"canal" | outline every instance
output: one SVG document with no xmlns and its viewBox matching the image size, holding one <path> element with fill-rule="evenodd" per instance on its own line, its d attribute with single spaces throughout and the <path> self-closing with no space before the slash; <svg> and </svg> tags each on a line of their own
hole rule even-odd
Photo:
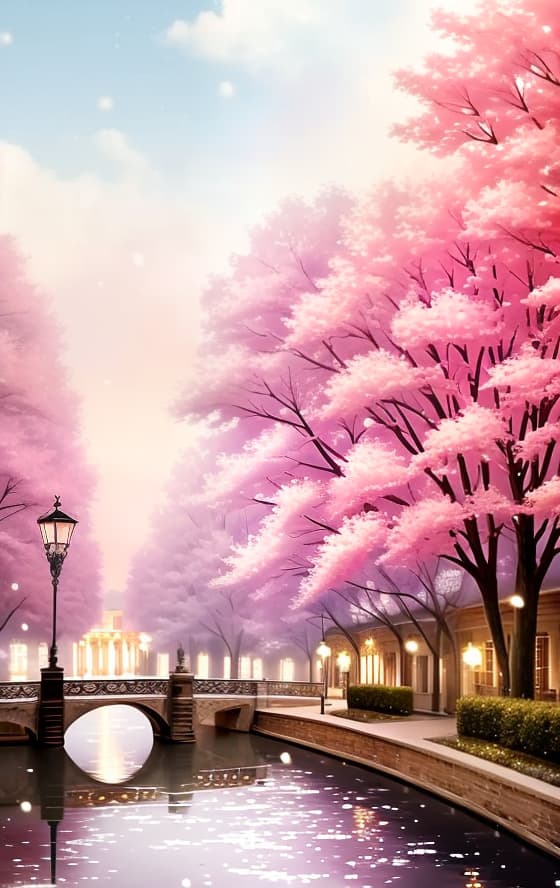
<svg viewBox="0 0 560 888">
<path fill-rule="evenodd" d="M 550 888 L 560 885 L 560 863 L 462 811 L 406 785 L 366 769 L 264 737 L 201 728 L 196 746 L 153 745 L 149 725 L 142 715 L 129 707 L 113 706 L 86 715 L 68 730 L 66 750 L 39 752 L 26 745 L 0 748 L 0 886 L 87 885 L 111 885 L 117 888 L 247 888 L 270 885 L 301 886 L 308 885 L 411 888 Z"/>
</svg>

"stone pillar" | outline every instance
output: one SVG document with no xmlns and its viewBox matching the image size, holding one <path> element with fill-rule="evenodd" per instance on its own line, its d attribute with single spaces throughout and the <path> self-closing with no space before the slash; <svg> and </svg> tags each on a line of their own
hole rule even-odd
<svg viewBox="0 0 560 888">
<path fill-rule="evenodd" d="M 187 672 L 178 671 L 170 673 L 167 705 L 167 717 L 170 730 L 170 741 L 180 743 L 191 743 L 196 741 L 193 726 L 193 683 L 194 675 Z"/>
<path fill-rule="evenodd" d="M 38 721 L 38 745 L 45 747 L 64 747 L 64 695 L 63 691 L 64 671 L 62 667 L 55 666 L 41 669 L 41 678 Z"/>
</svg>

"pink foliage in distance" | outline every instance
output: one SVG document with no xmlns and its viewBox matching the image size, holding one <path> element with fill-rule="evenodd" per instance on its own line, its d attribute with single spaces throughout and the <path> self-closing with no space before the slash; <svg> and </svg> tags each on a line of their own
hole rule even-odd
<svg viewBox="0 0 560 888">
<path fill-rule="evenodd" d="M 343 371 L 331 377 L 325 388 L 326 402 L 321 410 L 321 416 L 326 419 L 358 411 L 372 401 L 402 394 L 405 390 L 416 389 L 423 384 L 440 378 L 437 372 L 412 367 L 403 355 L 399 357 L 382 350 L 356 356 L 349 361 Z"/>
<path fill-rule="evenodd" d="M 428 467 L 439 470 L 459 453 L 463 455 L 474 452 L 484 454 L 488 451 L 487 460 L 497 456 L 495 449 L 495 442 L 505 440 L 508 436 L 506 422 L 500 413 L 476 402 L 469 405 L 453 418 L 442 420 L 436 428 L 428 430 L 423 440 L 423 452 L 413 457 L 410 464 L 412 472 L 421 471 Z"/>
<path fill-rule="evenodd" d="M 524 343 L 518 354 L 488 369 L 488 380 L 483 384 L 482 389 L 490 389 L 495 388 L 500 390 L 502 403 L 513 407 L 529 402 L 533 402 L 560 394 L 560 362 L 554 358 L 545 357 L 529 343 Z"/>
<path fill-rule="evenodd" d="M 560 511 L 560 476 L 554 476 L 545 482 L 538 488 L 532 491 L 527 495 L 525 505 L 527 511 L 541 518 L 547 518 L 550 516 L 557 516 Z"/>
<path fill-rule="evenodd" d="M 408 298 L 401 303 L 399 312 L 395 315 L 392 326 L 392 331 L 396 340 L 407 348 L 420 347 L 430 343 L 436 344 L 454 342 L 462 343 L 491 341 L 501 334 L 503 327 L 502 313 L 494 306 L 471 295 L 447 288 L 436 293 L 432 293 L 428 305 L 414 297 Z"/>
<path fill-rule="evenodd" d="M 428 497 L 404 509 L 387 534 L 385 552 L 380 559 L 380 564 L 389 565 L 413 564 L 433 556 L 434 550 L 441 555 L 453 554 L 454 543 L 449 531 L 458 532 L 464 523 L 464 511 L 462 505 L 447 498 Z"/>
<path fill-rule="evenodd" d="M 516 454 L 524 460 L 529 461 L 542 455 L 544 448 L 553 443 L 560 438 L 560 422 L 548 423 L 540 428 L 527 432 L 523 440 L 516 442 L 515 449 Z"/>
<path fill-rule="evenodd" d="M 204 477 L 204 487 L 198 496 L 193 496 L 193 501 L 200 501 L 215 509 L 231 506 L 233 502 L 241 500 L 246 502 L 255 496 L 254 486 L 267 472 L 271 472 L 282 463 L 286 453 L 291 451 L 300 440 L 295 431 L 289 426 L 280 425 L 266 428 L 255 439 L 245 442 L 239 452 L 217 454 L 215 471 L 207 473 Z"/>
<path fill-rule="evenodd" d="M 246 545 L 234 546 L 232 554 L 225 559 L 230 571 L 212 580 L 211 585 L 218 587 L 227 586 L 260 576 L 267 569 L 291 555 L 296 545 L 294 535 L 298 525 L 305 526 L 304 514 L 320 504 L 323 496 L 322 488 L 317 481 L 305 480 L 299 481 L 295 480 L 278 491 L 274 498 L 275 504 L 272 510 L 261 522 L 258 533 L 249 537 Z"/>
<path fill-rule="evenodd" d="M 542 286 L 532 289 L 524 300 L 522 300 L 523 303 L 536 308 L 543 306 L 555 309 L 560 307 L 560 278 L 556 277 L 550 277 Z"/>
<path fill-rule="evenodd" d="M 383 519 L 379 516 L 369 513 L 346 518 L 336 533 L 329 534 L 318 547 L 316 554 L 311 558 L 312 566 L 307 577 L 301 583 L 298 594 L 294 600 L 293 606 L 303 606 L 326 592 L 330 588 L 339 586 L 356 573 L 371 558 L 373 553 L 385 543 L 386 529 Z"/>
<path fill-rule="evenodd" d="M 329 508 L 334 515 L 350 514 L 356 511 L 361 511 L 370 497 L 377 498 L 381 493 L 389 492 L 394 488 L 407 482 L 409 475 L 409 467 L 402 455 L 396 449 L 381 441 L 362 440 L 347 453 L 344 474 L 333 479 L 329 485 Z"/>
<path fill-rule="evenodd" d="M 0 609 L 5 615 L 24 595 L 27 599 L 17 615 L 17 620 L 28 622 L 30 639 L 48 641 L 52 628 L 52 594 L 49 570 L 36 520 L 38 516 L 52 509 L 55 494 L 61 494 L 63 508 L 79 520 L 60 580 L 57 632 L 76 638 L 96 621 L 100 613 L 99 552 L 92 536 L 89 507 L 94 491 L 93 473 L 87 463 L 79 433 L 78 410 L 75 397 L 70 390 L 60 358 L 59 334 L 44 298 L 27 279 L 24 266 L 10 240 L 3 236 L 0 240 L 0 400 L 3 432 L 0 444 L 0 493 L 10 482 L 17 482 L 15 489 L 2 504 L 0 515 L 1 544 L 0 549 Z M 10 589 L 12 582 L 20 584 L 17 593 Z"/>
</svg>

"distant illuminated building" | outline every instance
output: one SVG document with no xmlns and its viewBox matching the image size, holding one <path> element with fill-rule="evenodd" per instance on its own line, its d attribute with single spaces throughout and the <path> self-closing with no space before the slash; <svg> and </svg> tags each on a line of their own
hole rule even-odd
<svg viewBox="0 0 560 888">
<path fill-rule="evenodd" d="M 170 661 L 169 654 L 165 652 L 165 653 L 158 652 L 156 658 L 156 675 L 162 677 L 168 677 L 170 670 Z"/>
<path fill-rule="evenodd" d="M 14 641 L 9 644 L 9 671 L 10 681 L 27 681 L 28 659 L 28 647 L 26 643 Z"/>
<path fill-rule="evenodd" d="M 87 632 L 80 641 L 73 643 L 73 674 L 78 677 L 125 676 L 144 675 L 148 674 L 148 668 L 151 638 L 147 633 L 122 630 L 122 610 L 104 611 L 102 628 L 94 628 Z"/>
</svg>

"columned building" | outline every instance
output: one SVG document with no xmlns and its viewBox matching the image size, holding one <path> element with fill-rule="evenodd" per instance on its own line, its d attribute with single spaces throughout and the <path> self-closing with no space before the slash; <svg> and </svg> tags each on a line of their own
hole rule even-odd
<svg viewBox="0 0 560 888">
<path fill-rule="evenodd" d="M 73 674 L 77 677 L 109 677 L 144 675 L 149 674 L 150 636 L 142 632 L 127 631 L 122 628 L 122 611 L 104 611 L 102 627 L 90 629 L 78 642 L 73 642 Z"/>
</svg>

